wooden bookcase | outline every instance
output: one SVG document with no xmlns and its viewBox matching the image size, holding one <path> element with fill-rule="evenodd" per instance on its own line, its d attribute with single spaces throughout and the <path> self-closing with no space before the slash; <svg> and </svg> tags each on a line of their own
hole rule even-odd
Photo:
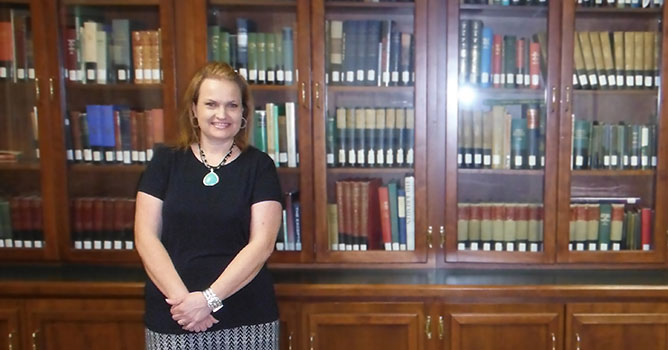
<svg viewBox="0 0 668 350">
<path fill-rule="evenodd" d="M 660 34 L 660 47 L 667 47 L 666 7 L 649 9 L 581 8 L 573 1 L 550 0 L 546 6 L 507 6 L 465 3 L 458 0 L 422 0 L 372 3 L 348 1 L 268 0 L 239 1 L 235 0 L 0 0 L 0 11 L 17 8 L 29 11 L 33 42 L 35 78 L 17 82 L 0 80 L 0 122 L 9 125 L 5 114 L 35 106 L 39 116 L 38 131 L 40 159 L 0 164 L 0 192 L 4 198 L 20 195 L 41 195 L 45 247 L 41 249 L 1 248 L 0 261 L 60 261 L 102 264 L 139 264 L 137 254 L 133 250 L 75 249 L 72 235 L 78 223 L 73 219 L 72 200 L 83 197 L 132 198 L 145 165 L 95 164 L 68 161 L 65 121 L 71 110 L 84 111 L 87 104 L 121 104 L 137 110 L 163 108 L 165 141 L 176 137 L 175 117 L 187 84 L 194 71 L 209 59 L 210 25 L 215 24 L 236 33 L 236 18 L 247 18 L 256 24 L 251 32 L 278 33 L 287 27 L 292 29 L 294 69 L 293 84 L 250 84 L 256 105 L 295 103 L 299 161 L 296 167 L 278 167 L 283 189 L 299 193 L 301 205 L 301 251 L 276 251 L 269 261 L 275 267 L 381 267 L 402 268 L 491 267 L 498 263 L 521 267 L 531 264 L 542 268 L 565 267 L 665 267 L 668 199 L 663 194 L 667 191 L 668 124 L 664 123 L 663 89 L 574 89 L 574 36 L 577 32 L 652 31 Z M 402 183 L 407 173 L 415 177 L 414 250 L 394 251 L 375 249 L 364 251 L 333 250 L 328 228 L 328 204 L 337 204 L 337 181 L 380 178 L 383 184 Z M 161 82 L 146 84 L 84 84 L 70 80 L 66 73 L 68 49 L 63 34 L 74 25 L 77 12 L 83 22 L 89 18 L 106 24 L 113 19 L 129 18 L 137 30 L 160 28 Z M 415 81 L 398 87 L 334 83 L 331 76 L 331 22 L 394 21 L 397 31 L 410 34 L 414 47 L 411 63 Z M 402 167 L 332 166 L 328 148 L 329 124 L 339 108 L 411 109 L 414 114 L 414 163 Z M 535 168 L 505 169 L 458 166 L 467 116 L 492 110 L 495 102 L 515 117 L 523 117 L 521 105 L 535 105 L 544 116 L 538 140 L 546 163 Z M 460 33 L 463 21 L 480 21 L 494 33 L 540 42 L 543 60 L 537 87 L 485 87 L 460 83 Z M 654 209 L 650 250 L 596 251 L 581 250 L 570 239 L 571 203 L 579 197 L 636 197 L 637 207 Z M 580 120 L 647 125 L 655 121 L 657 166 L 635 169 L 571 169 L 572 142 L 571 113 Z M 538 205 L 542 208 L 542 235 L 535 251 L 515 240 L 511 252 L 505 241 L 500 251 L 484 251 L 481 240 L 476 251 L 469 241 L 458 241 L 460 204 L 506 205 L 516 212 Z M 30 124 L 24 121 L 0 132 L 3 149 L 33 152 L 28 144 L 6 144 L 14 139 L 5 136 L 29 134 Z M 477 103 L 467 107 L 461 98 L 468 92 L 475 92 Z M 668 60 L 661 58 L 659 72 L 668 69 Z M 658 78 L 662 86 L 668 82 L 662 73 Z M 544 33 L 540 40 L 532 38 L 534 33 Z"/>
</svg>

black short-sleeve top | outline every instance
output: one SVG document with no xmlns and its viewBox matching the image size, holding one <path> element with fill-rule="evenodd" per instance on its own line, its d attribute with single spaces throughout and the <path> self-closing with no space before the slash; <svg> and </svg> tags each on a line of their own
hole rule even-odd
<svg viewBox="0 0 668 350">
<path fill-rule="evenodd" d="M 195 156 L 190 149 L 185 150 L 163 147 L 156 150 L 140 181 L 138 190 L 162 200 L 162 231 L 159 236 L 176 269 L 189 291 L 200 291 L 209 287 L 220 275 L 240 250 L 249 243 L 251 205 L 266 200 L 282 202 L 280 185 L 274 162 L 264 153 L 250 146 L 233 161 L 215 171 L 221 180 L 215 185 L 210 187 L 204 186 L 202 179 L 209 171 Z M 265 265 L 252 281 L 236 293 L 223 301 L 224 307 L 213 315 L 220 321 L 209 330 L 217 330 L 270 322 L 278 319 L 278 314 L 272 281 Z M 171 318 L 170 307 L 165 301 L 165 297 L 148 278 L 145 289 L 146 312 L 145 319 L 147 328 L 160 333 L 180 334 L 186 332 Z"/>
</svg>

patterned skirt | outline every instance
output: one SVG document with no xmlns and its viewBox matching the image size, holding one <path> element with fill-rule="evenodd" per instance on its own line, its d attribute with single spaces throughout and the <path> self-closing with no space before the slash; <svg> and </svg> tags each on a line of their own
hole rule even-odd
<svg viewBox="0 0 668 350">
<path fill-rule="evenodd" d="M 215 331 L 195 333 L 179 334 L 167 334 L 157 333 L 147 329 L 145 330 L 146 350 L 166 350 L 207 349 L 216 350 L 220 349 L 231 350 L 278 350 L 279 346 L 279 320 L 273 322 L 262 324 L 243 326 Z"/>
</svg>

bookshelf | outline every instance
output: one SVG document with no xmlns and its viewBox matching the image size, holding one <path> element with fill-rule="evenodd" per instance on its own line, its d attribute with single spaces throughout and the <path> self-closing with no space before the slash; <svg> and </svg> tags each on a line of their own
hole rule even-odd
<svg viewBox="0 0 668 350">
<path fill-rule="evenodd" d="M 252 129 L 265 117 L 290 118 L 295 147 L 289 157 L 281 133 L 274 148 L 281 184 L 286 192 L 299 193 L 301 250 L 286 250 L 292 235 L 279 234 L 284 245 L 273 254 L 269 263 L 278 267 L 333 267 L 432 268 L 534 264 L 540 268 L 566 267 L 665 266 L 666 197 L 667 184 L 668 126 L 663 120 L 663 75 L 668 63 L 656 48 L 668 46 L 664 7 L 638 8 L 582 7 L 574 1 L 555 1 L 529 6 L 486 5 L 483 1 L 427 0 L 380 2 L 281 0 L 194 0 L 186 2 L 165 0 L 67 0 L 55 2 L 0 0 L 0 22 L 10 20 L 12 13 L 28 18 L 33 51 L 24 55 L 27 70 L 32 63 L 33 79 L 0 79 L 0 149 L 22 153 L 18 161 L 0 162 L 0 200 L 15 197 L 42 197 L 44 247 L 39 249 L 1 248 L 0 260 L 139 264 L 133 249 L 77 249 L 72 238 L 79 228 L 74 200 L 131 199 L 146 162 L 105 162 L 68 160 L 68 150 L 72 148 L 73 112 L 86 113 L 89 105 L 121 105 L 140 113 L 162 109 L 162 138 L 168 142 L 176 137 L 175 115 L 190 75 L 208 60 L 226 60 L 223 36 L 231 48 L 245 27 L 252 66 L 239 66 L 247 75 L 257 111 Z M 76 44 L 86 32 L 86 22 L 94 21 L 113 36 L 115 20 L 128 20 L 131 31 L 159 31 L 158 42 L 149 33 L 148 44 L 157 56 L 157 80 L 135 81 L 136 71 L 123 81 L 113 74 L 89 80 L 73 79 L 71 73 L 87 75 L 84 53 Z M 638 214 L 641 225 L 643 209 L 653 210 L 649 247 L 603 251 L 589 249 L 589 241 L 573 241 L 571 229 L 578 221 L 577 210 L 595 203 L 609 205 L 625 202 L 622 215 Z M 615 77 L 615 33 L 640 33 L 644 52 L 659 53 L 646 69 L 628 68 L 648 87 L 597 88 L 579 83 L 581 76 L 598 75 L 595 50 L 580 63 L 574 53 L 582 52 L 581 40 L 589 39 L 590 47 L 600 41 L 600 59 L 605 55 L 605 31 L 608 36 Z M 386 248 L 379 216 L 362 195 L 367 188 L 395 186 L 399 223 L 399 189 L 405 189 L 407 176 L 413 202 L 412 249 Z M 495 35 L 500 36 L 502 50 L 514 40 L 514 58 L 501 56 L 500 66 L 514 71 L 513 84 L 494 83 L 494 51 L 490 52 L 489 84 L 482 83 L 483 66 L 470 62 L 474 51 L 482 63 L 483 38 L 491 30 L 492 49 Z M 635 160 L 628 154 L 628 166 L 613 166 L 612 153 L 598 140 L 614 131 L 643 144 Z M 494 227 L 494 222 L 514 229 L 515 237 L 503 235 L 499 251 L 493 238 L 487 251 L 476 224 Z M 351 232 L 333 233 L 333 218 L 347 202 L 358 216 L 341 209 Z M 363 218 L 381 227 L 363 251 Z M 383 166 L 369 160 L 369 149 L 379 147 L 381 139 L 393 148 L 383 148 Z M 28 116 L 36 110 L 38 118 L 14 120 L 6 116 Z M 397 164 L 398 144 L 403 146 L 404 164 Z M 538 242 L 516 235 L 526 228 Z M 572 154 L 575 144 L 586 147 L 588 153 Z M 574 133 L 575 125 L 590 129 L 589 135 Z M 498 128 L 497 145 L 486 143 Z M 385 163 L 388 149 L 394 152 L 392 165 Z M 360 61 L 381 67 L 371 73 Z M 385 65 L 397 61 L 396 76 Z M 465 240 L 463 227 L 477 234 Z M 406 157 L 412 139 L 413 160 Z M 379 127 L 390 118 L 394 127 Z M 75 42 L 66 40 L 74 27 Z M 492 165 L 496 155 L 504 164 Z M 462 30 L 469 30 L 463 42 Z M 514 83 L 521 72 L 521 84 Z"/>
</svg>

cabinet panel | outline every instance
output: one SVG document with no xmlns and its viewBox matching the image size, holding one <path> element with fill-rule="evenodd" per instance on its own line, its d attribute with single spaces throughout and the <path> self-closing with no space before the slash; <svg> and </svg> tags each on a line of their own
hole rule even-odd
<svg viewBox="0 0 668 350">
<path fill-rule="evenodd" d="M 517 2 L 512 6 L 471 1 L 446 2 L 449 21 L 447 28 L 448 65 L 447 126 L 446 167 L 450 168 L 446 180 L 446 261 L 513 262 L 547 262 L 552 260 L 556 200 L 557 138 L 558 51 L 560 2 L 535 1 Z"/>
<path fill-rule="evenodd" d="M 665 260 L 665 202 L 660 190 L 666 184 L 662 163 L 665 126 L 659 86 L 664 78 L 660 73 L 663 65 L 662 43 L 665 39 L 666 26 L 663 21 L 665 10 L 659 3 L 647 1 L 641 7 L 622 3 L 591 6 L 564 1 L 562 21 L 562 81 L 561 132 L 559 181 L 558 260 L 565 262 L 632 262 L 655 263 Z"/>
<path fill-rule="evenodd" d="M 668 349 L 668 304 L 638 304 L 573 304 L 567 306 L 567 326 L 566 336 L 567 350 L 576 349 L 597 349 L 616 350 L 636 348 L 641 349 Z"/>
<path fill-rule="evenodd" d="M 292 350 L 301 348 L 297 343 L 299 340 L 299 304 L 294 302 L 278 302 L 279 310 L 280 330 L 279 343 L 280 349 Z"/>
<path fill-rule="evenodd" d="M 310 55 L 309 24 L 310 2 L 302 0 L 276 1 L 256 2 L 232 1 L 207 1 L 206 8 L 207 51 L 200 54 L 206 54 L 206 60 L 229 63 L 248 82 L 253 100 L 253 113 L 248 114 L 248 127 L 249 143 L 270 156 L 277 167 L 285 202 L 283 224 L 270 262 L 292 263 L 312 260 L 312 237 L 313 206 L 309 205 L 312 201 L 312 154 L 310 106 Z"/>
<path fill-rule="evenodd" d="M 21 338 L 20 317 L 20 305 L 23 303 L 18 303 L 14 301 L 8 301 L 0 300 L 0 347 L 4 349 L 20 349 Z"/>
<path fill-rule="evenodd" d="M 346 1 L 318 1 L 313 4 L 311 41 L 315 50 L 313 54 L 313 138 L 315 142 L 312 150 L 314 159 L 317 260 L 323 262 L 378 263 L 387 261 L 420 263 L 426 261 L 425 211 L 418 209 L 426 207 L 426 40 L 427 1 L 358 3 Z"/>
<path fill-rule="evenodd" d="M 37 335 L 32 338 L 33 345 L 40 349 L 139 349 L 144 349 L 143 302 L 138 300 L 38 300 L 27 302 L 27 329 Z"/>
<path fill-rule="evenodd" d="M 419 303 L 317 303 L 304 305 L 302 320 L 303 334 L 302 341 L 313 349 L 325 350 L 326 349 L 408 349 L 412 350 L 423 349 L 424 343 L 421 331 L 424 324 L 424 312 L 423 305 Z"/>
<path fill-rule="evenodd" d="M 562 344 L 563 318 L 563 306 L 559 305 L 457 305 L 445 307 L 448 325 L 445 338 L 450 350 L 499 350 L 524 349 L 528 350 L 539 349 L 560 349 Z M 442 348 L 446 348 L 444 343 Z"/>
</svg>

